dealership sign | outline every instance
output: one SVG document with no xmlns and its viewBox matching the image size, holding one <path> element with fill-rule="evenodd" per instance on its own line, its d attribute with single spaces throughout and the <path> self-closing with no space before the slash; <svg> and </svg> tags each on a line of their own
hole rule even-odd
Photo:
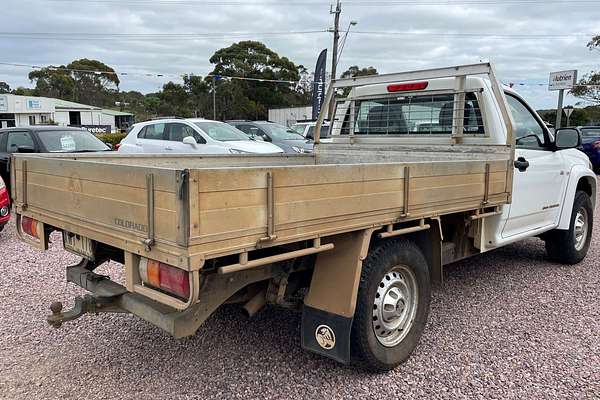
<svg viewBox="0 0 600 400">
<path fill-rule="evenodd" d="M 97 134 L 104 134 L 111 133 L 112 129 L 110 125 L 68 125 L 71 127 L 78 127 L 83 128 L 87 130 L 91 133 L 96 135 Z"/>
<path fill-rule="evenodd" d="M 577 70 L 566 71 L 554 72 L 550 74 L 549 85 L 549 91 L 558 90 L 566 90 L 571 89 L 575 86 L 577 79 Z"/>
</svg>

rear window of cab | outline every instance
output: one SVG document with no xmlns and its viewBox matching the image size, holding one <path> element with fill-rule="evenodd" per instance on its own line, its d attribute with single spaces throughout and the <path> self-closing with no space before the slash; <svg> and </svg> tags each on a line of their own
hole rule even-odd
<svg viewBox="0 0 600 400">
<path fill-rule="evenodd" d="M 451 135 L 453 131 L 455 98 L 453 94 L 441 94 L 442 95 L 389 96 L 355 101 L 355 110 L 354 123 L 350 122 L 348 109 L 342 128 L 342 134 L 349 134 L 353 127 L 353 134 L 360 135 Z M 465 134 L 484 134 L 484 127 L 481 112 L 475 93 L 467 93 L 464 105 L 464 120 L 463 129 Z"/>
</svg>

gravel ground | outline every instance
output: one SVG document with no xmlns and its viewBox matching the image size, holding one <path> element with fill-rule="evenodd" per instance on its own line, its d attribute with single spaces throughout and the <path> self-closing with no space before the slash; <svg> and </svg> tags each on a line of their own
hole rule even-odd
<svg viewBox="0 0 600 400">
<path fill-rule="evenodd" d="M 75 399 L 296 398 L 363 398 L 392 399 L 400 398 L 499 399 L 525 398 L 542 399 L 600 399 L 600 229 L 596 229 L 590 252 L 584 263 L 574 267 L 551 264 L 546 260 L 542 241 L 533 239 L 446 267 L 444 288 L 434 291 L 430 319 L 421 343 L 409 361 L 393 372 L 376 375 L 355 370 L 301 350 L 299 334 L 300 316 L 284 309 L 267 308 L 248 321 L 236 307 L 225 307 L 210 318 L 193 339 L 176 340 L 149 324 L 134 317 L 121 315 L 86 316 L 55 331 L 46 324 L 44 318 L 52 301 L 69 299 L 83 291 L 64 283 L 64 266 L 77 260 L 55 243 L 47 253 L 39 253 L 17 240 L 13 224 L 0 235 L 0 399 Z M 119 265 L 110 264 L 103 271 L 119 277 Z"/>
</svg>

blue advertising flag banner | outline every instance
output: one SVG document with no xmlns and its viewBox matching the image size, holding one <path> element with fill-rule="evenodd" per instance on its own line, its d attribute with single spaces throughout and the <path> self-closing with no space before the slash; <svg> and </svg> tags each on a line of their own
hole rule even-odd
<svg viewBox="0 0 600 400">
<path fill-rule="evenodd" d="M 315 120 L 317 119 L 320 113 L 323 103 L 325 95 L 325 84 L 327 52 L 327 49 L 324 49 L 320 54 L 317 61 L 315 70 L 313 88 L 312 111 L 312 119 Z"/>
</svg>

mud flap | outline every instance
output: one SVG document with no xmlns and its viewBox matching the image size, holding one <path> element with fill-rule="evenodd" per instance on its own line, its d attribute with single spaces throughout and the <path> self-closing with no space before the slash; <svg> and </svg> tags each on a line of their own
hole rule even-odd
<svg viewBox="0 0 600 400">
<path fill-rule="evenodd" d="M 353 318 L 348 318 L 317 309 L 308 306 L 304 306 L 302 316 L 302 348 L 345 364 L 350 363 L 350 343 L 351 329 Z"/>
<path fill-rule="evenodd" d="M 367 254 L 371 236 L 375 228 L 366 230 L 348 233 L 327 238 L 326 242 L 334 243 L 334 249 L 318 255 L 309 289 L 304 301 L 302 321 L 302 345 L 304 349 L 308 350 L 344 363 L 350 363 L 350 344 L 351 328 L 356 305 L 356 300 L 363 261 Z"/>
</svg>

